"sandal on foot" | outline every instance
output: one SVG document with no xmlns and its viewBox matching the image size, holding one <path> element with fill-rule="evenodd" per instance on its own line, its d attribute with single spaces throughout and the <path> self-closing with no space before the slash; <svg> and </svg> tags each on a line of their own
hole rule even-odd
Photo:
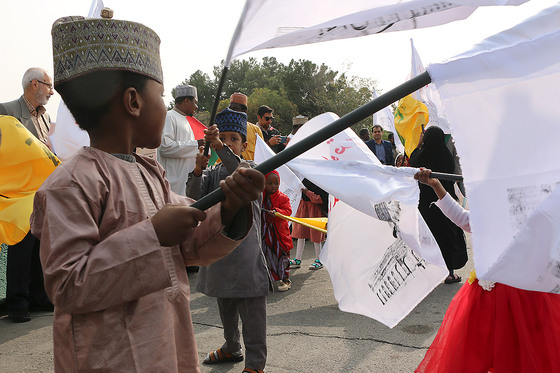
<svg viewBox="0 0 560 373">
<path fill-rule="evenodd" d="M 243 372 L 241 373 L 265 373 L 265 371 L 263 370 L 257 370 L 249 368 L 244 368 Z"/>
<path fill-rule="evenodd" d="M 222 350 L 222 348 L 218 348 L 218 349 L 213 351 L 209 353 L 203 361 L 204 364 L 216 364 L 228 362 L 239 362 L 244 360 L 241 350 L 234 353 L 227 353 Z"/>
<path fill-rule="evenodd" d="M 280 283 L 278 286 L 278 291 L 283 292 L 288 290 L 291 289 L 291 285 L 292 285 L 290 280 L 286 280 L 284 281 L 280 281 Z"/>
<path fill-rule="evenodd" d="M 309 267 L 310 270 L 318 270 L 323 268 L 323 264 L 321 263 L 319 259 L 316 259 Z"/>
<path fill-rule="evenodd" d="M 301 260 L 297 259 L 294 258 L 289 261 L 289 268 L 293 268 L 293 269 L 302 267 L 301 266 Z"/>
<path fill-rule="evenodd" d="M 444 281 L 445 284 L 450 284 L 454 283 L 461 282 L 461 278 L 459 275 L 455 274 L 451 275 L 449 275 Z"/>
</svg>

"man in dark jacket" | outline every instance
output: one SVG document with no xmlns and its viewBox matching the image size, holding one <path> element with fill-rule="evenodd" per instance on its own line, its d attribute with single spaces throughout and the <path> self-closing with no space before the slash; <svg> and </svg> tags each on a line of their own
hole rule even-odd
<svg viewBox="0 0 560 373">
<path fill-rule="evenodd" d="M 389 165 L 394 165 L 394 158 L 391 143 L 388 141 L 382 140 L 383 128 L 377 124 L 372 127 L 372 131 L 373 139 L 366 142 L 366 144 L 369 148 L 376 156 L 382 164 Z"/>
</svg>

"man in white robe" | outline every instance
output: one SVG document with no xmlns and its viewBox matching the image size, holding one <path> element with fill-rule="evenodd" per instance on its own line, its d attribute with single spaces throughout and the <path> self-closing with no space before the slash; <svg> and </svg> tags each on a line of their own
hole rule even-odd
<svg viewBox="0 0 560 373">
<path fill-rule="evenodd" d="M 195 138 L 193 130 L 187 120 L 186 116 L 193 116 L 198 108 L 197 104 L 198 100 L 196 87 L 189 85 L 178 85 L 175 89 L 175 107 L 167 113 L 166 121 L 162 136 L 162 142 L 157 151 L 157 158 L 164 168 L 166 172 L 166 177 L 170 183 L 172 191 L 180 195 L 185 195 L 185 191 L 188 174 L 194 170 L 196 155 L 198 152 L 198 143 Z"/>
</svg>

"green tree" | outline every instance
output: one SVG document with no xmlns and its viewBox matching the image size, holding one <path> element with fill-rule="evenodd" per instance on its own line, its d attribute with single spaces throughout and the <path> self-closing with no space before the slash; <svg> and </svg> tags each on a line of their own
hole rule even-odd
<svg viewBox="0 0 560 373">
<path fill-rule="evenodd" d="M 229 96 L 236 91 L 248 95 L 248 113 L 250 121 L 256 122 L 256 111 L 259 106 L 265 104 L 275 109 L 275 120 L 273 124 L 283 133 L 291 131 L 291 118 L 299 113 L 310 118 L 329 111 L 342 116 L 372 100 L 375 81 L 370 78 L 349 77 L 344 73 L 338 73 L 324 64 L 318 65 L 308 60 L 291 60 L 287 66 L 273 57 L 266 57 L 259 61 L 254 58 L 233 61 L 226 76 L 223 88 L 219 98 L 220 102 L 218 109 L 222 110 L 229 105 Z M 199 94 L 199 115 L 206 111 L 208 115 L 200 115 L 208 118 L 213 106 L 217 87 L 223 72 L 222 65 L 214 67 L 212 80 L 207 74 L 197 70 L 185 81 L 197 86 Z M 371 118 L 367 118 L 353 126 L 356 130 L 363 127 L 371 127 Z"/>
</svg>

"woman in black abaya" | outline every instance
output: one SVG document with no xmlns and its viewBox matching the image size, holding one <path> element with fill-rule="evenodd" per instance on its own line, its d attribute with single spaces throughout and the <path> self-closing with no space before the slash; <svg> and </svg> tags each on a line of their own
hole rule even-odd
<svg viewBox="0 0 560 373">
<path fill-rule="evenodd" d="M 419 210 L 437 242 L 449 271 L 449 276 L 445 279 L 445 283 L 452 283 L 461 281 L 461 277 L 454 273 L 455 269 L 463 268 L 467 261 L 466 243 L 463 230 L 450 221 L 436 206 L 431 207 L 431 203 L 437 201 L 438 197 L 430 186 L 419 183 L 420 193 Z M 409 163 L 411 167 L 423 167 L 428 168 L 435 172 L 454 173 L 455 169 L 455 164 L 452 156 L 446 145 L 443 131 L 438 126 L 431 126 L 425 132 L 423 138 L 423 144 L 411 154 Z M 448 193 L 457 200 L 452 181 L 440 181 Z"/>
</svg>

